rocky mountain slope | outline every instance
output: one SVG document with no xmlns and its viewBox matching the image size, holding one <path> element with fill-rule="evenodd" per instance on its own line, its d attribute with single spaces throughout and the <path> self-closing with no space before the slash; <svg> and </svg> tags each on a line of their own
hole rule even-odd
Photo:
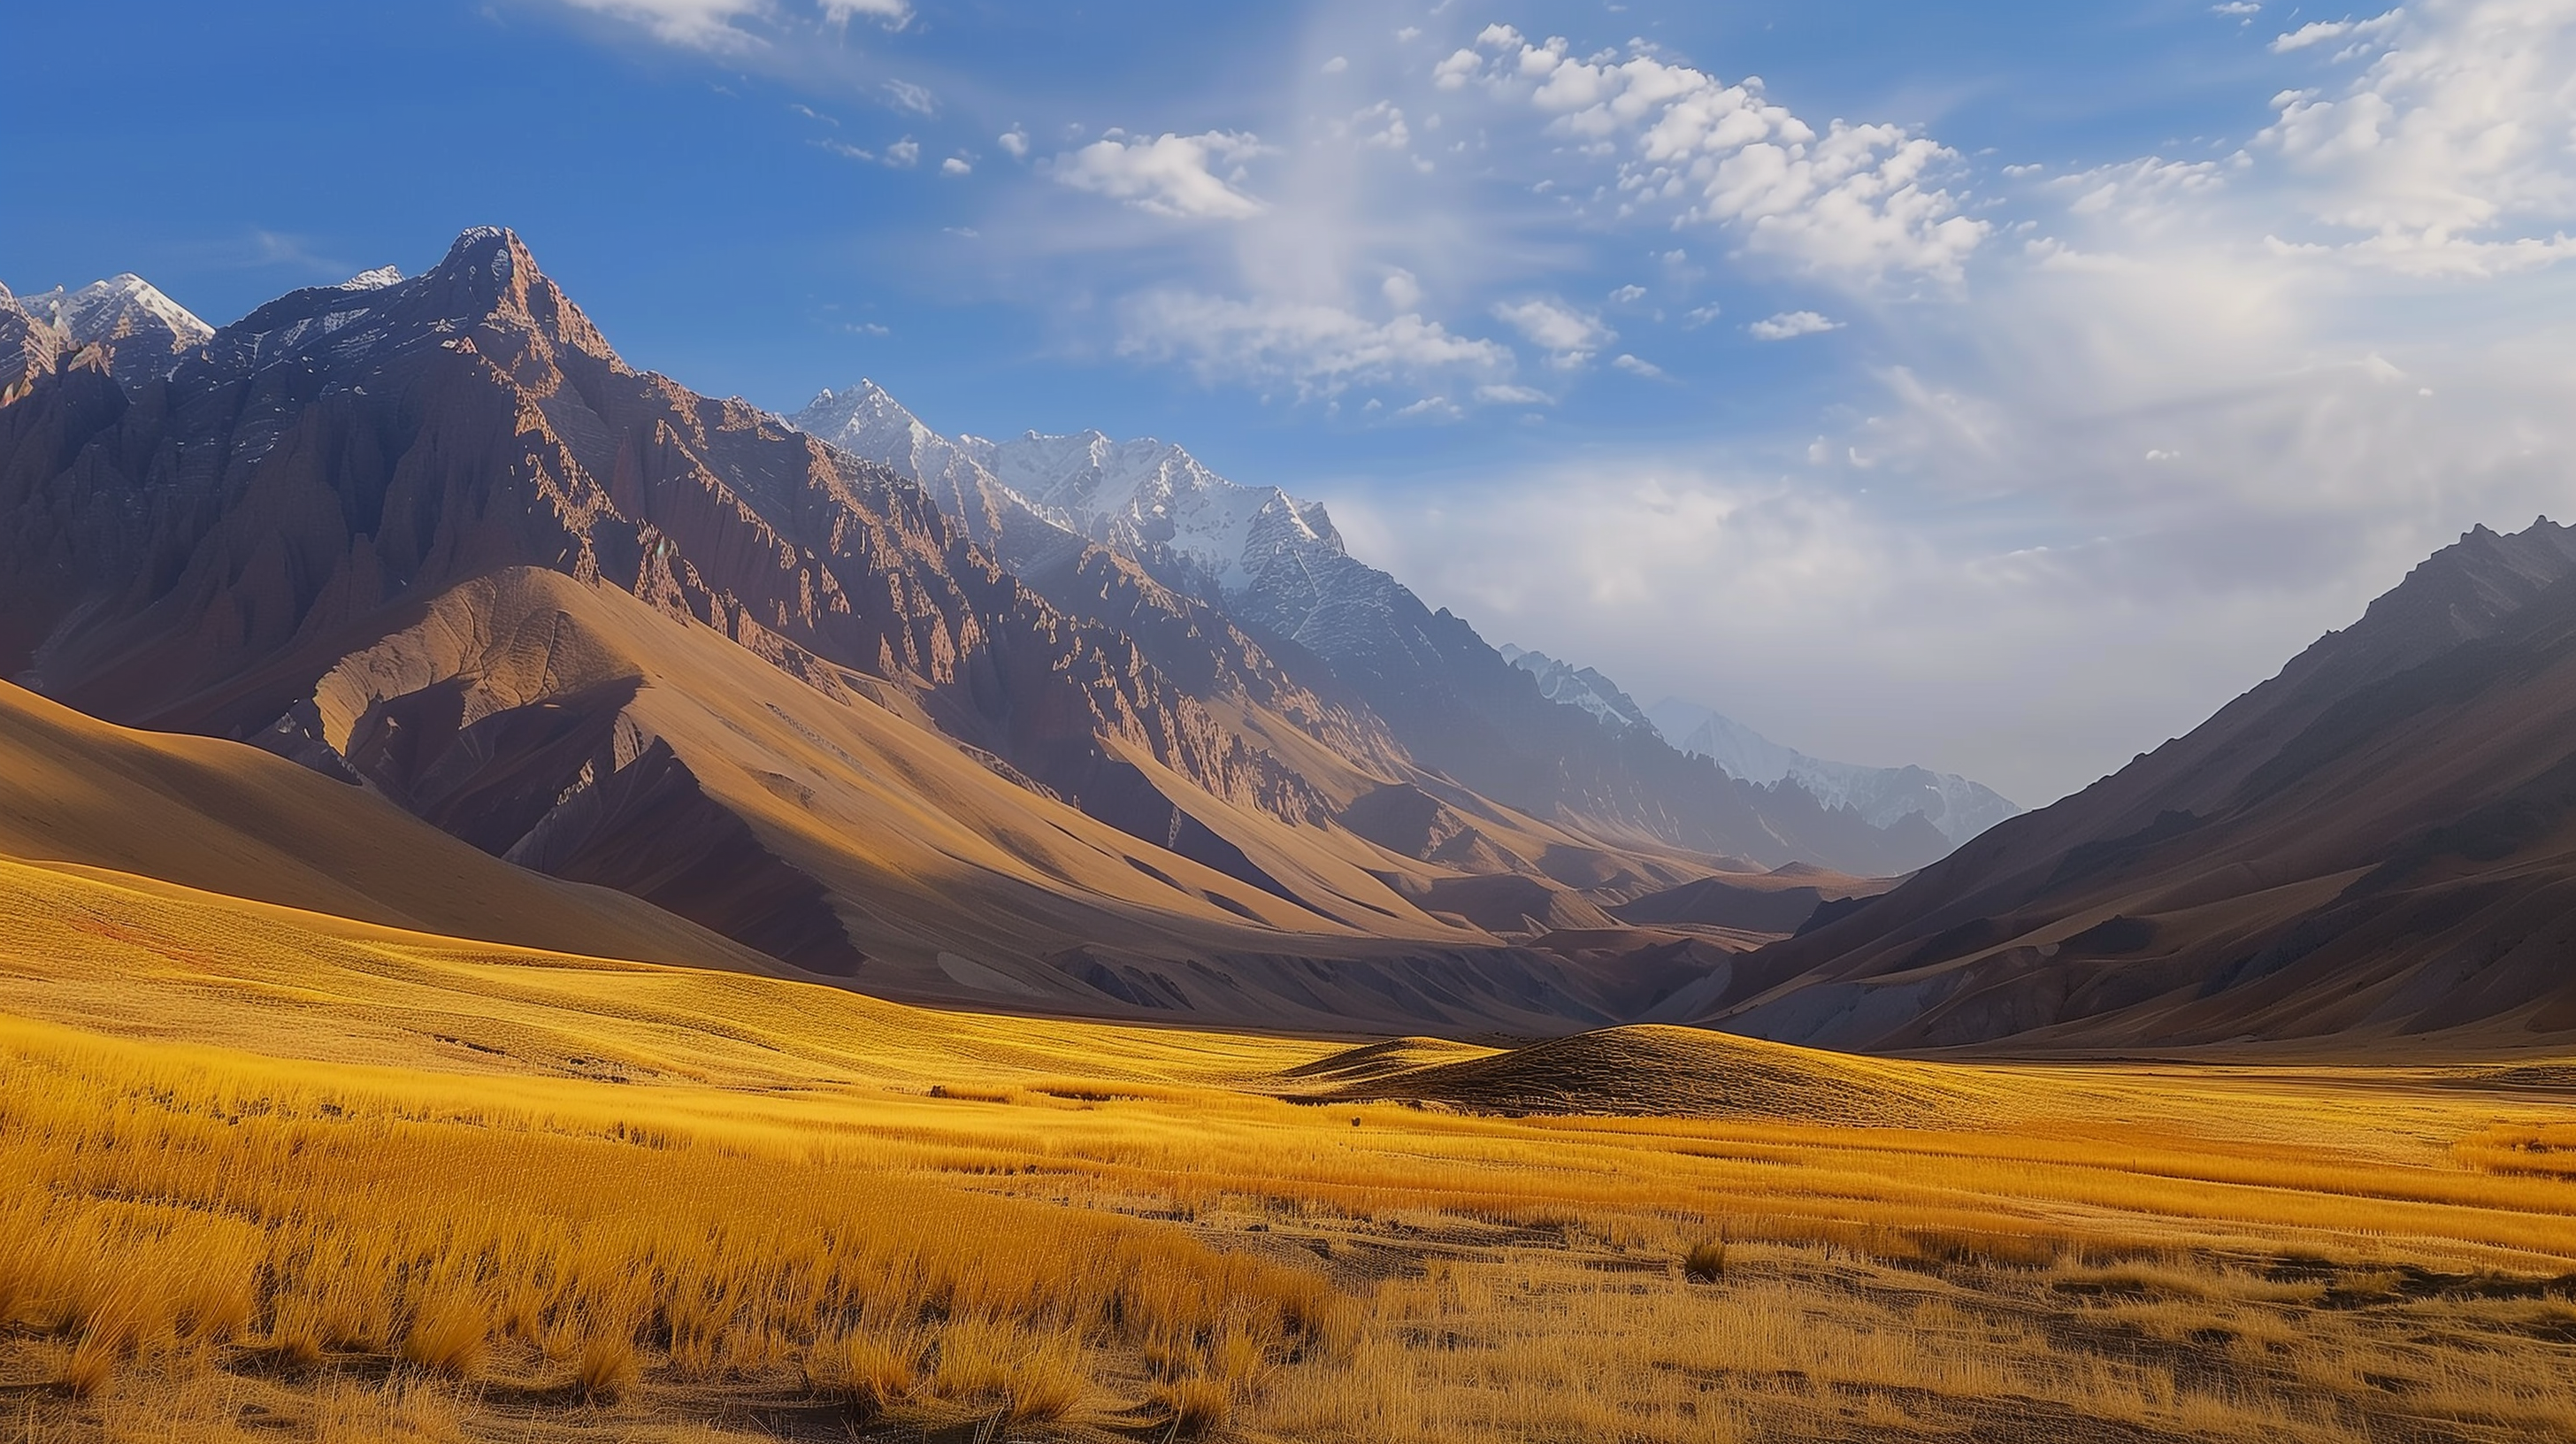
<svg viewBox="0 0 2576 1444">
<path fill-rule="evenodd" d="M 1776 862 L 1805 858 L 1857 872 L 1900 873 L 1941 854 L 1948 844 L 1935 828 L 1899 816 L 1877 825 L 1850 808 L 1821 805 L 1801 787 L 1748 787 L 1666 745 L 1651 729 L 1604 724 L 1583 709 L 1562 707 L 1459 617 L 1429 608 L 1392 577 L 1349 556 L 1322 505 L 1220 478 L 1178 447 L 1152 440 L 1114 442 L 1097 432 L 1004 440 L 940 436 L 870 382 L 825 393 L 788 421 L 850 454 L 897 468 L 1023 576 L 1045 576 L 1069 548 L 1102 547 L 1131 562 L 1175 598 L 1193 599 L 1252 636 L 1300 683 L 1375 716 L 1415 763 L 1506 807 L 1605 839 Z M 1081 611 L 1079 600 L 1050 590 L 1050 598 Z"/>
<path fill-rule="evenodd" d="M 2054 806 L 2003 823 L 1880 899 L 1818 915 L 1805 934 L 1742 959 L 1703 1015 L 1734 1031 L 1845 1047 L 1897 1048 L 1986 1043 L 2089 1048 L 2259 1040 L 2514 1036 L 2576 1028 L 2576 586 L 2576 531 L 2543 520 L 2513 536 L 2477 529 L 2423 563 L 2348 629 L 2327 636 L 2194 731 Z"/>
</svg>

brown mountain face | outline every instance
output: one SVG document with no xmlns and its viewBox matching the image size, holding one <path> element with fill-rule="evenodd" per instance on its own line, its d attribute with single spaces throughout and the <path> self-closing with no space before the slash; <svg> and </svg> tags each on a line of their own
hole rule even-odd
<svg viewBox="0 0 2576 1444">
<path fill-rule="evenodd" d="M 59 330 L 27 312 L 5 286 L 0 286 L 0 405 L 6 405 L 27 394 L 37 379 L 52 372 L 69 341 Z"/>
<path fill-rule="evenodd" d="M 1293 1024 L 1550 1032 L 1614 1020 L 1697 981 L 1723 954 L 1630 967 L 1592 947 L 1581 961 L 1521 943 L 1537 932 L 1605 921 L 1595 902 L 1682 883 L 1724 866 L 1661 844 L 1603 840 L 1500 807 L 1420 768 L 1366 705 L 1293 672 L 1221 613 L 1096 545 L 1067 548 L 1024 581 L 958 532 L 912 483 L 837 453 L 739 402 L 713 401 L 623 364 L 508 232 L 479 231 L 418 279 L 297 291 L 226 327 L 164 377 L 122 385 L 98 349 L 72 353 L 31 327 L 23 389 L 0 410 L 0 673 L 112 722 L 243 740 L 385 800 L 490 854 L 560 878 L 616 888 L 763 954 L 885 994 L 1066 1011 Z M 1476 833 L 1464 849 L 1389 845 L 1340 818 L 1387 788 L 1423 789 Z M 1505 907 L 1460 884 L 1481 873 L 1534 894 Z"/>
<path fill-rule="evenodd" d="M 2000 825 L 1880 899 L 1821 912 L 1804 935 L 1744 958 L 1705 1016 L 1731 1029 L 1784 1040 L 1881 1049 L 1979 1043 L 2079 1047 L 2306 1039 L 2384 1045 L 2423 1035 L 2509 1041 L 2576 1027 L 2576 531 L 2543 520 L 2513 536 L 2477 529 L 2421 565 L 2349 630 L 2331 634 L 2199 728 L 2061 803 Z"/>
<path fill-rule="evenodd" d="M 701 399 L 660 378 L 628 370 L 506 232 L 469 234 L 437 270 L 391 287 L 296 292 L 226 329 L 166 388 L 122 399 L 70 384 L 39 398 L 22 424 L 56 433 L 72 464 L 46 477 L 46 458 L 15 447 L 8 501 L 14 503 L 11 612 L 43 630 L 44 655 L 23 657 L 46 688 L 106 715 L 191 724 L 188 699 L 295 643 L 401 596 L 519 564 L 609 583 L 746 640 L 766 635 L 911 686 L 954 732 L 1074 791 L 1110 761 L 1095 738 L 1141 748 L 1219 796 L 1297 820 L 1320 806 L 1290 771 L 1253 752 L 1158 677 L 1125 638 L 1072 623 L 951 535 L 916 491 L 879 472 L 846 468 L 745 405 Z"/>
</svg>

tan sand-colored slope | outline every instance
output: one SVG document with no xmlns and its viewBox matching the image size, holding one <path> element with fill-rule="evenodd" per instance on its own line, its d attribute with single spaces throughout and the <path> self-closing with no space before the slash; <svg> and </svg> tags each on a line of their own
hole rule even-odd
<svg viewBox="0 0 2576 1444">
<path fill-rule="evenodd" d="M 777 972 L 777 962 L 619 893 L 561 882 L 501 862 L 364 793 L 249 747 L 205 738 L 137 732 L 103 723 L 0 681 L 0 854 L 139 874 L 209 891 L 459 937 L 717 968 Z"/>
<path fill-rule="evenodd" d="M 731 636 L 611 589 L 533 567 L 501 570 L 312 642 L 209 705 L 262 695 L 308 730 L 265 740 L 286 747 L 310 739 L 442 827 L 553 875 L 613 886 L 876 995 L 1056 1013 L 1225 1021 L 1273 1027 L 1436 1027 L 1531 1036 L 1596 1025 L 1617 1016 L 1582 968 L 1431 916 L 1348 855 L 1374 851 L 1326 821 L 1297 826 L 1222 802 L 1135 756 L 1135 777 L 1189 803 L 1178 811 L 1241 862 L 1224 873 L 1063 804 L 934 728 L 884 680 L 826 664 L 744 623 Z"/>
<path fill-rule="evenodd" d="M 1258 1081 L 1332 1050 L 1335 1044 L 923 1010 L 867 997 L 836 987 L 455 938 L 215 894 L 131 875 L 0 859 L 0 1014 L 128 1036 L 175 1039 L 320 1061 L 619 1082 L 712 1083 L 755 1089 L 831 1084 L 957 1082 L 994 1073 L 1064 1070 L 1098 1078 L 1205 1083 Z"/>
</svg>

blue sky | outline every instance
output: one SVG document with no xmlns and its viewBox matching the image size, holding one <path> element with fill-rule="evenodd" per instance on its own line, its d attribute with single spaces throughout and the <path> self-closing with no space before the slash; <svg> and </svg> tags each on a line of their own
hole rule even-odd
<svg viewBox="0 0 2576 1444">
<path fill-rule="evenodd" d="M 25 291 L 133 269 L 217 324 L 282 291 L 390 262 L 415 271 L 467 224 L 513 225 L 633 363 L 777 409 L 869 375 L 942 431 L 1099 430 L 1179 440 L 1224 474 L 1327 499 L 1357 550 L 1504 639 L 1599 665 L 1647 700 L 1680 692 L 1817 754 L 1963 770 L 2026 802 L 2047 801 L 2195 723 L 2473 522 L 2512 528 L 2568 505 L 2575 392 L 2576 0 L 2443 0 L 2393 11 L 2197 3 L 2025 4 L 1013 4 L 899 0 L 494 0 L 490 3 L 23 6 L 7 20 L 22 141 L 0 153 L 0 281 Z"/>
</svg>

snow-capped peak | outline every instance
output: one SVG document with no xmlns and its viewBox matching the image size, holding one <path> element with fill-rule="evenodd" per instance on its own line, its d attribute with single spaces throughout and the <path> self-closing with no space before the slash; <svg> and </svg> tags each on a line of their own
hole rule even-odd
<svg viewBox="0 0 2576 1444">
<path fill-rule="evenodd" d="M 1652 724 L 1677 750 L 1710 758 L 1730 775 L 1758 783 L 1794 780 L 1826 807 L 1851 806 L 1874 825 L 1891 826 L 1909 812 L 1920 813 L 1954 843 L 1963 843 L 1996 823 L 2021 813 L 2021 807 L 1971 779 L 1914 766 L 1876 767 L 1813 757 L 1772 741 L 1742 723 L 1694 703 L 1669 696 L 1646 710 Z"/>
<path fill-rule="evenodd" d="M 405 278 L 396 266 L 388 264 L 361 272 L 338 285 L 335 289 L 347 291 L 363 291 L 376 290 L 398 284 Z"/>
<path fill-rule="evenodd" d="M 1633 698 L 1592 667 L 1578 668 L 1540 652 L 1506 644 L 1497 648 L 1505 660 L 1537 678 L 1542 695 L 1559 704 L 1575 706 L 1614 727 L 1655 731 L 1654 725 Z"/>
<path fill-rule="evenodd" d="M 1250 588 L 1265 569 L 1319 552 L 1341 553 L 1342 541 L 1321 504 L 1298 501 L 1277 488 L 1242 486 L 1213 473 L 1180 447 L 1150 437 L 1118 442 L 1095 430 L 1055 436 L 1032 431 L 1002 442 L 964 434 L 952 440 L 932 431 L 871 381 L 840 391 L 826 390 L 788 422 L 854 455 L 886 464 L 918 481 L 981 536 L 976 513 L 1006 508 L 1022 509 L 1064 529 L 1131 554 L 1153 546 L 1166 549 L 1209 575 L 1229 595 Z"/>
<path fill-rule="evenodd" d="M 130 272 L 72 290 L 57 286 L 51 291 L 18 297 L 22 309 L 64 331 L 77 344 L 113 343 L 151 331 L 165 332 L 172 353 L 198 345 L 211 337 L 214 329 L 146 281 Z"/>
</svg>

